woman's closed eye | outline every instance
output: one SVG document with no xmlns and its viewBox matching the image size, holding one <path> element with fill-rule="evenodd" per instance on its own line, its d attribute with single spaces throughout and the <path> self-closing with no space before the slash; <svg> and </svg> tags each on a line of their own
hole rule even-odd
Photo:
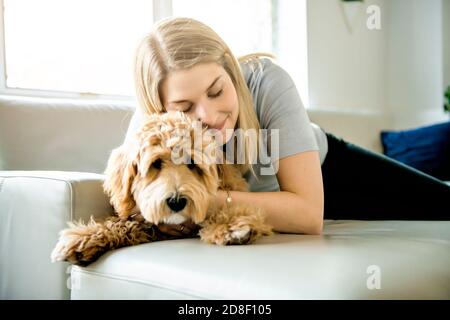
<svg viewBox="0 0 450 320">
<path fill-rule="evenodd" d="M 182 110 L 181 111 L 185 113 L 190 112 L 192 108 L 193 104 L 191 104 L 188 106 L 189 107 Z"/>
<path fill-rule="evenodd" d="M 215 93 L 212 94 L 208 94 L 208 97 L 211 98 L 216 98 L 220 96 L 223 92 L 223 89 L 221 89 Z"/>
<path fill-rule="evenodd" d="M 217 91 L 218 92 L 212 94 L 208 94 L 208 98 L 212 99 L 217 98 L 221 96 L 223 92 L 223 89 L 221 89 Z M 191 111 L 193 106 L 192 102 L 187 108 L 183 108 L 181 111 L 185 113 L 187 113 Z"/>
</svg>

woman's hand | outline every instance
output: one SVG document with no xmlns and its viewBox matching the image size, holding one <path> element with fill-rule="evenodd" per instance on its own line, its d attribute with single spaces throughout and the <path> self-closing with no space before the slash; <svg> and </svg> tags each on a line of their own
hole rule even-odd
<svg viewBox="0 0 450 320">
<path fill-rule="evenodd" d="M 160 232 L 164 235 L 166 236 L 179 238 L 196 237 L 200 228 L 199 226 L 194 223 L 190 220 L 187 220 L 187 221 L 181 224 L 158 224 L 157 227 Z"/>
</svg>

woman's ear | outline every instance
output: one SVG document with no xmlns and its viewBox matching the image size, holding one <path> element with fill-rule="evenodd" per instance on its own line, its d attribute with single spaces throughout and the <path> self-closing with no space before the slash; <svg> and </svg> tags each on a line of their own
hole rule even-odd
<svg viewBox="0 0 450 320">
<path fill-rule="evenodd" d="M 138 172 L 136 156 L 131 156 L 129 148 L 125 144 L 113 150 L 108 160 L 107 166 L 104 173 L 106 176 L 103 185 L 104 192 L 110 197 L 110 202 L 120 217 L 127 218 L 131 213 L 136 204 L 136 203 L 132 194 L 131 189 L 133 182 Z"/>
</svg>

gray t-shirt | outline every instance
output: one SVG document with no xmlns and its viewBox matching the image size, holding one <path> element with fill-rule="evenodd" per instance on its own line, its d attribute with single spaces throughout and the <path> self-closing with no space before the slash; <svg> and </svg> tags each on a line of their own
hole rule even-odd
<svg viewBox="0 0 450 320">
<path fill-rule="evenodd" d="M 260 158 L 267 159 L 270 155 L 270 160 L 273 164 L 276 158 L 271 151 L 272 140 L 274 136 L 270 134 L 273 129 L 278 129 L 279 142 L 278 159 L 307 151 L 319 151 L 321 163 L 324 161 L 328 148 L 326 135 L 322 129 L 310 121 L 293 81 L 285 70 L 268 58 L 260 58 L 261 64 L 257 65 L 250 63 L 240 65 L 253 98 L 255 110 L 262 129 L 267 129 L 269 139 L 263 139 L 260 151 Z M 252 166 L 257 178 L 249 171 L 245 176 L 250 186 L 250 190 L 254 192 L 271 191 L 280 191 L 275 169 L 271 163 L 263 164 L 259 161 Z M 132 117 L 125 140 L 141 125 L 144 118 L 138 108 Z"/>
<path fill-rule="evenodd" d="M 321 164 L 323 163 L 328 149 L 327 139 L 323 130 L 315 124 L 311 123 L 292 79 L 285 70 L 268 58 L 260 58 L 260 64 L 253 63 L 240 65 L 254 101 L 254 107 L 262 129 L 278 129 L 279 140 L 278 159 L 286 157 L 307 151 L 319 151 Z M 263 165 L 258 162 L 252 166 L 258 180 L 249 171 L 245 177 L 250 185 L 251 191 L 280 191 L 273 164 Z M 271 143 L 270 139 L 261 141 L 265 147 L 259 151 L 267 153 L 261 156 L 270 155 L 272 162 L 277 159 L 270 149 Z M 263 175 L 261 168 L 266 168 Z"/>
</svg>

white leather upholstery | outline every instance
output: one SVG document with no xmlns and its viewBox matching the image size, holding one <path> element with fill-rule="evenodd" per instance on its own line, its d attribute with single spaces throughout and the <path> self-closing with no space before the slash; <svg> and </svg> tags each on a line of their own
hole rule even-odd
<svg viewBox="0 0 450 320">
<path fill-rule="evenodd" d="M 76 267 L 72 268 L 72 299 L 450 299 L 450 222 L 430 221 L 325 221 L 324 233 L 320 236 L 278 234 L 272 237 L 265 237 L 250 246 L 214 246 L 203 243 L 198 239 L 164 241 L 120 249 L 108 253 L 97 262 L 85 268 Z M 366 284 L 374 284 L 369 278 L 375 274 L 371 266 L 379 268 L 380 290 Z"/>
<path fill-rule="evenodd" d="M 63 99 L 0 96 L 0 170 L 52 170 L 89 172 L 102 173 L 112 148 L 122 143 L 134 108 L 133 103 L 117 102 L 106 102 Z"/>
<path fill-rule="evenodd" d="M 382 146 L 380 136 L 380 131 L 392 128 L 391 127 L 390 119 L 385 113 L 371 112 L 346 111 L 332 110 L 319 110 L 309 109 L 308 112 L 311 121 L 320 125 L 325 131 L 330 132 L 350 142 L 376 152 L 382 153 Z"/>
<path fill-rule="evenodd" d="M 71 220 L 88 219 L 91 215 L 98 216 L 107 215 L 113 213 L 107 198 L 103 193 L 101 186 L 103 175 L 88 173 L 40 171 L 0 171 L 0 299 L 57 299 L 69 297 L 69 292 L 66 282 L 69 275 L 66 263 L 51 264 L 50 259 L 50 253 L 56 243 L 59 231 L 66 227 L 66 222 Z"/>
</svg>

